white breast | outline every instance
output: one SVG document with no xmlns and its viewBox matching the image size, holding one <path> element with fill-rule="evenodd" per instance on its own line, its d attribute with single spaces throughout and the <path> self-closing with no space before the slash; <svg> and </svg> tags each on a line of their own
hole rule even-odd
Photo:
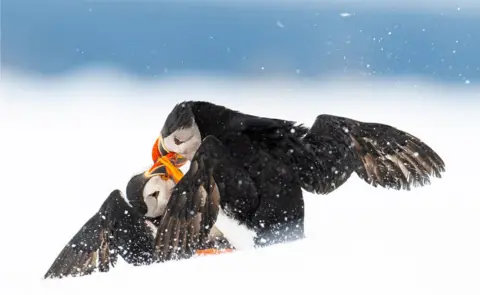
<svg viewBox="0 0 480 295">
<path fill-rule="evenodd" d="M 234 219 L 229 216 L 220 208 L 219 214 L 216 221 L 215 226 L 222 232 L 225 237 L 235 249 L 240 250 L 246 250 L 255 248 L 254 238 L 256 237 L 256 233 L 252 230 L 248 229 L 245 225 L 240 225 L 238 221 Z"/>
</svg>

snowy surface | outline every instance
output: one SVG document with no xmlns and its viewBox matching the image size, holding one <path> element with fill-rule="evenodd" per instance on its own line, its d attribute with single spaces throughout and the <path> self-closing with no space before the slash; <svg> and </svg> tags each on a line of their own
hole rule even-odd
<svg viewBox="0 0 480 295">
<path fill-rule="evenodd" d="M 102 74 L 90 73 L 88 77 L 78 76 L 60 80 L 27 80 L 20 77 L 2 76 L 0 92 L 0 194 L 2 198 L 0 221 L 0 294 L 161 294 L 194 292 L 198 294 L 422 294 L 480 294 L 480 196 L 477 189 L 479 157 L 480 90 L 472 84 L 460 90 L 413 80 L 401 82 L 380 81 L 376 84 L 337 80 L 302 84 L 285 81 L 275 82 L 211 80 L 175 80 L 157 83 L 140 81 L 120 75 L 107 79 Z M 168 112 L 175 103 L 185 99 L 199 99 L 228 104 L 231 108 L 260 115 L 287 118 L 311 124 L 317 114 L 327 113 L 390 124 L 419 136 L 444 158 L 448 169 L 443 179 L 434 179 L 432 185 L 407 192 L 400 192 L 371 187 L 354 176 L 343 186 L 328 196 L 307 195 L 306 220 L 308 238 L 300 242 L 259 250 L 137 268 L 122 263 L 108 274 L 96 274 L 89 277 L 45 281 L 41 278 L 64 245 L 99 207 L 112 189 L 124 189 L 129 177 L 150 165 L 150 150 Z"/>
</svg>

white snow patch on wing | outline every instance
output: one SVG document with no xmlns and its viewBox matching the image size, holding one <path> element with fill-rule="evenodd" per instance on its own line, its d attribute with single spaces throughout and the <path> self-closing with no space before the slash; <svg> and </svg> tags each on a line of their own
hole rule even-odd
<svg viewBox="0 0 480 295">
<path fill-rule="evenodd" d="M 465 89 L 426 83 L 415 79 L 400 81 L 347 81 L 336 78 L 327 82 L 304 83 L 289 81 L 249 81 L 182 78 L 149 83 L 136 80 L 118 79 L 95 73 L 59 80 L 34 81 L 12 76 L 2 68 L 0 108 L 0 195 L 2 199 L 0 258 L 0 294 L 89 294 L 97 292 L 119 295 L 190 292 L 212 295 L 212 291 L 233 294 L 316 294 L 421 295 L 480 294 L 478 279 L 480 275 L 480 199 L 477 192 L 479 157 L 474 155 L 480 148 L 477 129 L 480 124 L 479 89 L 472 83 Z M 355 176 L 332 194 L 325 196 L 306 195 L 306 240 L 259 250 L 252 250 L 143 267 L 134 267 L 122 262 L 109 273 L 80 278 L 42 281 L 43 275 L 64 246 L 101 205 L 113 189 L 124 190 L 128 180 L 136 171 L 151 164 L 151 147 L 169 110 L 180 100 L 208 100 L 257 115 L 292 119 L 310 125 L 320 113 L 340 115 L 367 121 L 384 122 L 419 136 L 445 159 L 447 171 L 443 179 L 434 179 L 430 186 L 402 192 L 371 187 Z"/>
</svg>

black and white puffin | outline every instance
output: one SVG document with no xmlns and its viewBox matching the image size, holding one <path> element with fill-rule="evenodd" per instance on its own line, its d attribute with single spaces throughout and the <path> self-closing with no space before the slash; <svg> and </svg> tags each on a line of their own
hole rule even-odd
<svg viewBox="0 0 480 295">
<path fill-rule="evenodd" d="M 328 194 L 346 182 L 353 172 L 372 186 L 403 190 L 430 183 L 431 176 L 440 178 L 445 169 L 445 164 L 438 154 L 418 138 L 394 127 L 378 123 L 369 123 L 332 115 L 319 115 L 310 129 L 292 121 L 254 116 L 203 101 L 187 101 L 176 105 L 167 117 L 158 139 L 153 148 L 154 158 L 167 153 L 179 154 L 191 161 L 190 169 L 174 188 L 164 216 L 159 225 L 156 243 L 156 255 L 163 256 L 172 249 L 167 235 L 172 236 L 172 225 L 179 223 L 185 224 L 199 212 L 199 200 L 206 192 L 211 214 L 202 216 L 209 219 L 203 222 L 208 227 L 215 225 L 218 214 L 223 214 L 254 233 L 253 244 L 254 248 L 304 238 L 304 201 L 301 189 L 318 194 Z M 212 209 L 217 202 L 221 209 Z M 200 234 L 196 231 L 192 243 Z"/>
<path fill-rule="evenodd" d="M 57 278 L 88 275 L 96 271 L 107 272 L 116 265 L 119 255 L 128 263 L 136 266 L 143 265 L 148 265 L 158 261 L 153 256 L 155 245 L 154 243 L 158 225 L 162 217 L 173 187 L 183 175 L 180 170 L 173 168 L 165 158 L 156 161 L 168 165 L 158 164 L 148 171 L 133 176 L 128 183 L 126 189 L 126 200 L 120 190 L 114 190 L 104 202 L 97 213 L 88 220 L 63 249 L 44 276 L 44 278 Z M 222 233 L 215 229 L 211 234 L 208 241 L 194 249 L 189 253 L 184 249 L 184 256 L 190 257 L 195 254 L 194 250 L 209 249 L 231 249 L 230 243 L 222 237 Z M 185 161 L 180 158 L 173 164 L 180 165 Z"/>
</svg>

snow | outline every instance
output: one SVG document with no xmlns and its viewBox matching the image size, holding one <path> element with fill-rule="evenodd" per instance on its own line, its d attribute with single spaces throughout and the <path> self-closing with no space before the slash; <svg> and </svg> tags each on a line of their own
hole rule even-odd
<svg viewBox="0 0 480 295">
<path fill-rule="evenodd" d="M 300 83 L 291 81 L 238 81 L 184 77 L 162 82 L 147 82 L 123 75 L 103 72 L 86 72 L 58 80 L 30 79 L 3 71 L 0 90 L 0 195 L 2 199 L 0 219 L 1 240 L 0 245 L 0 294 L 142 294 L 194 293 L 199 294 L 422 294 L 480 294 L 480 200 L 477 187 L 480 112 L 478 87 L 473 83 L 464 88 L 453 88 L 416 79 L 401 81 L 354 81 L 338 79 Z M 306 195 L 306 211 L 307 240 L 260 250 L 253 250 L 144 267 L 134 267 L 121 263 L 109 273 L 62 280 L 42 280 L 43 275 L 66 243 L 98 208 L 113 188 L 124 190 L 128 179 L 149 166 L 151 147 L 169 110 L 182 99 L 211 100 L 249 113 L 293 119 L 310 125 L 318 114 L 325 113 L 390 124 L 419 136 L 445 159 L 447 170 L 444 178 L 432 180 L 432 185 L 406 192 L 373 188 L 354 176 L 346 184 L 327 196 Z"/>
</svg>

